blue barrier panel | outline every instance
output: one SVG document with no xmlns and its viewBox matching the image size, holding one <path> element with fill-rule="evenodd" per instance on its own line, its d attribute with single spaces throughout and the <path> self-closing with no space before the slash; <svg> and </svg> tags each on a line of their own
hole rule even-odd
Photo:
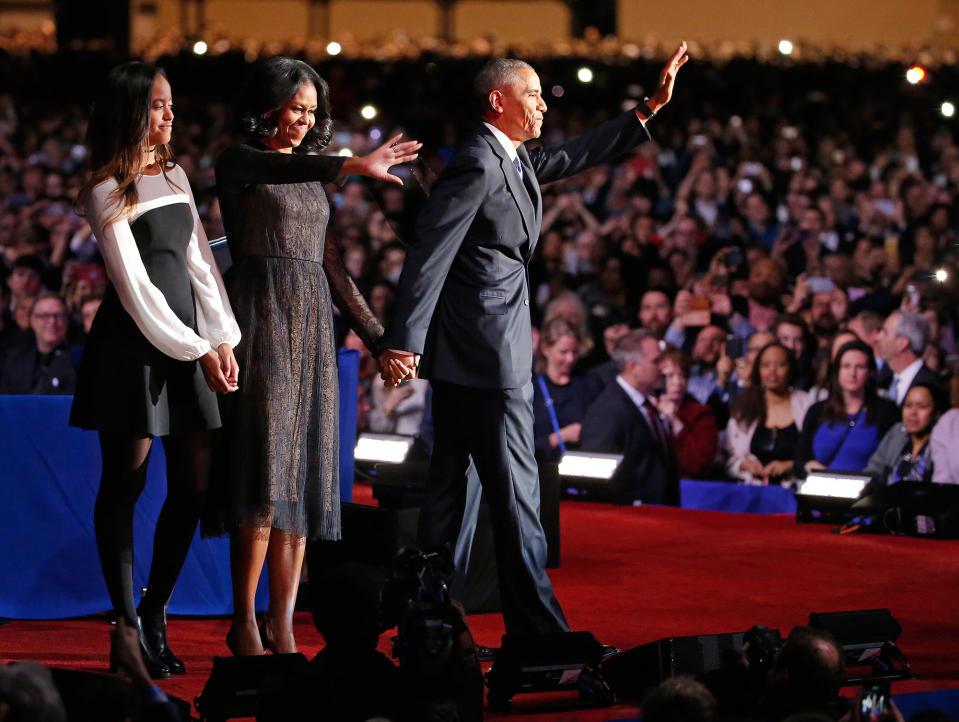
<svg viewBox="0 0 959 722">
<path fill-rule="evenodd" d="M 99 565 L 93 527 L 93 509 L 102 464 L 96 434 L 67 426 L 72 396 L 0 396 L 0 497 L 5 512 L 0 537 L 0 617 L 28 619 L 62 618 L 97 613 L 111 608 Z M 232 611 L 227 538 L 201 539 L 197 533 L 172 598 L 169 612 L 184 614 L 226 614 Z M 138 503 L 134 523 L 134 589 L 147 583 L 154 525 L 166 492 L 165 467 L 162 444 L 155 442 L 149 463 L 147 486 Z M 340 487 L 344 500 L 352 498 L 353 456 L 356 434 L 356 407 L 359 353 L 353 350 L 340 353 Z M 266 608 L 265 580 L 261 580 L 256 602 L 259 609 Z"/>
<path fill-rule="evenodd" d="M 683 479 L 680 483 L 681 504 L 683 508 L 744 513 L 773 514 L 779 513 L 792 514 L 796 513 L 796 503 L 793 491 L 776 485 L 766 486 L 749 486 L 737 483 Z"/>
</svg>

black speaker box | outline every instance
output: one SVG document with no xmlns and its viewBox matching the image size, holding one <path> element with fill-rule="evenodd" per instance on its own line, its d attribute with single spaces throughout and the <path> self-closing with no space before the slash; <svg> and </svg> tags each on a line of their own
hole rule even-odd
<svg viewBox="0 0 959 722">
<path fill-rule="evenodd" d="M 585 667 L 596 667 L 602 658 L 603 647 L 589 631 L 528 636 L 504 635 L 494 663 L 487 676 L 490 704 L 495 707 L 507 707 L 513 696 L 522 693 L 569 691 L 577 690 L 580 676 Z"/>
<path fill-rule="evenodd" d="M 233 718 L 254 717 L 261 686 L 270 679 L 288 677 L 302 672 L 307 668 L 308 662 L 302 653 L 236 657 L 215 657 L 211 673 L 200 695 L 196 698 L 195 703 L 203 721 L 220 722 Z"/>
<path fill-rule="evenodd" d="M 666 638 L 622 652 L 606 659 L 599 668 L 606 681 L 618 697 L 642 698 L 648 690 L 665 680 L 677 676 L 699 677 L 718 670 L 735 661 L 743 644 L 744 632 L 733 633 Z M 778 635 L 778 630 L 772 630 Z"/>
</svg>

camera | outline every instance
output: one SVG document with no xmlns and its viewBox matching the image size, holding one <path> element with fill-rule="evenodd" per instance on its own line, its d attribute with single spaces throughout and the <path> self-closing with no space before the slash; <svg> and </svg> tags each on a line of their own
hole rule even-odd
<svg viewBox="0 0 959 722">
<path fill-rule="evenodd" d="M 436 679 L 446 674 L 451 662 L 455 639 L 464 624 L 461 614 L 452 604 L 449 592 L 449 585 L 453 571 L 452 555 L 446 546 L 427 553 L 414 549 L 404 549 L 396 558 L 393 569 L 382 595 L 382 621 L 385 628 L 397 627 L 397 635 L 393 640 L 393 656 L 399 660 L 400 667 L 421 679 Z"/>
</svg>

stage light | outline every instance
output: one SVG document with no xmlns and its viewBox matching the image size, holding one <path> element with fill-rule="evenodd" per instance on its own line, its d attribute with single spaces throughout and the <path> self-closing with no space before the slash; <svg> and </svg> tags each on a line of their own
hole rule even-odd
<svg viewBox="0 0 959 722">
<path fill-rule="evenodd" d="M 205 55 L 208 49 L 207 43 L 199 39 L 193 46 L 193 52 L 197 55 Z"/>
<path fill-rule="evenodd" d="M 784 39 L 779 42 L 778 47 L 779 52 L 783 55 L 787 56 L 793 54 L 794 46 L 792 42 L 786 39 Z"/>
<path fill-rule="evenodd" d="M 623 455 L 580 452 L 568 452 L 563 456 L 559 466 L 559 474 L 563 477 L 601 479 L 610 480 L 623 459 Z"/>
<path fill-rule="evenodd" d="M 594 75 L 593 71 L 589 67 L 583 66 L 577 70 L 577 77 L 580 82 L 585 83 L 583 84 L 592 82 Z"/>
<path fill-rule="evenodd" d="M 338 55 L 342 52 L 342 47 L 339 43 L 335 41 L 331 41 L 326 47 L 326 51 L 329 55 L 334 56 Z"/>
<path fill-rule="evenodd" d="M 353 157 L 353 153 L 349 148 L 344 148 L 338 151 L 337 155 L 341 157 Z"/>
<path fill-rule="evenodd" d="M 565 88 L 561 85 L 553 85 L 551 91 L 552 96 L 558 98 L 562 97 L 565 93 Z"/>
<path fill-rule="evenodd" d="M 386 434 L 360 433 L 354 452 L 355 460 L 379 462 L 401 463 L 405 460 L 413 441 L 413 437 L 400 435 Z"/>
<path fill-rule="evenodd" d="M 855 499 L 859 497 L 869 479 L 866 475 L 859 475 L 832 473 L 827 470 L 809 472 L 805 481 L 801 482 L 796 493 L 808 497 L 825 497 L 851 499 Z"/>
<path fill-rule="evenodd" d="M 372 120 L 377 116 L 378 112 L 377 108 L 372 105 L 368 104 L 361 107 L 360 113 L 363 118 L 367 120 Z"/>
<path fill-rule="evenodd" d="M 907 70 L 906 77 L 907 82 L 914 85 L 923 81 L 926 76 L 926 71 L 921 65 L 915 65 Z"/>
<path fill-rule="evenodd" d="M 940 111 L 943 116 L 947 118 L 952 118 L 955 113 L 955 106 L 952 102 L 944 101 L 940 107 Z"/>
<path fill-rule="evenodd" d="M 935 271 L 934 277 L 936 281 L 940 283 L 944 283 L 948 280 L 949 276 L 948 271 L 944 268 L 940 268 Z"/>
</svg>

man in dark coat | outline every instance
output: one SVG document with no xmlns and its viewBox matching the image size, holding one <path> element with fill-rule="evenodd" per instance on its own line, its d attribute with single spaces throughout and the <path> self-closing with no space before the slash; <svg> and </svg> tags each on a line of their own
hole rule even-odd
<svg viewBox="0 0 959 722">
<path fill-rule="evenodd" d="M 662 377 L 661 368 L 662 344 L 650 330 L 635 330 L 620 339 L 612 353 L 620 374 L 591 405 L 582 422 L 581 450 L 622 454 L 623 458 L 612 480 L 619 501 L 679 505 L 679 469 L 677 460 L 669 442 L 669 428 L 658 414 L 652 394 L 660 387 Z"/>
<path fill-rule="evenodd" d="M 644 124 L 671 98 L 675 76 L 686 59 L 684 42 L 665 65 L 655 92 L 643 104 L 567 142 L 526 150 L 523 142 L 539 137 L 546 107 L 538 74 L 523 61 L 498 59 L 488 62 L 476 77 L 475 91 L 483 106 L 483 125 L 459 148 L 432 189 L 431 196 L 417 222 L 416 237 L 407 254 L 394 307 L 394 321 L 382 344 L 391 351 L 381 356 L 383 378 L 395 381 L 405 374 L 404 362 L 414 366 L 422 353 L 421 375 L 432 380 L 435 439 L 427 496 L 420 515 L 419 542 L 422 547 L 455 543 L 464 519 L 468 467 L 474 462 L 490 510 L 506 632 L 531 635 L 569 630 L 545 570 L 546 541 L 539 519 L 539 482 L 533 442 L 529 265 L 541 229 L 542 207 L 539 185 L 567 177 L 619 156 L 649 138 Z"/>
</svg>

